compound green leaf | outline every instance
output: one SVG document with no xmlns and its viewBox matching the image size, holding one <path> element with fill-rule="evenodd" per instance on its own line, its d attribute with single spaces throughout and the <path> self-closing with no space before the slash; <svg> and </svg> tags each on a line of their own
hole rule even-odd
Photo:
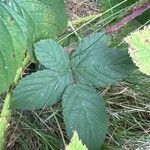
<svg viewBox="0 0 150 150">
<path fill-rule="evenodd" d="M 81 143 L 83 142 L 79 139 L 78 135 L 79 134 L 75 131 L 72 138 L 70 143 L 66 148 L 66 150 L 87 150 L 86 146 Z"/>
<path fill-rule="evenodd" d="M 43 40 L 35 44 L 34 45 L 35 53 L 38 60 L 46 67 L 51 69 L 52 70 L 58 71 L 62 70 L 65 71 L 67 69 L 68 72 L 69 64 L 69 57 L 67 53 L 63 47 L 59 45 L 53 40 Z"/>
<path fill-rule="evenodd" d="M 23 58 L 25 53 L 26 45 L 26 38 L 24 34 L 23 30 L 20 26 L 21 23 L 24 23 L 24 20 L 18 16 L 15 12 L 10 10 L 5 3 L 1 2 L 0 3 L 0 46 L 0 93 L 1 93 L 7 90 L 10 85 L 11 85 L 13 81 L 18 68 L 22 66 Z"/>
<path fill-rule="evenodd" d="M 44 108 L 50 106 L 60 99 L 65 89 L 71 82 L 71 78 L 69 73 L 67 74 L 61 74 L 57 72 L 47 69 L 45 70 L 36 72 L 22 79 L 18 86 L 17 87 L 14 92 L 12 106 L 13 108 L 22 109 L 39 109 Z"/>
<path fill-rule="evenodd" d="M 95 37 L 95 34 L 90 35 L 90 36 L 83 39 L 73 54 L 71 60 L 71 65 L 76 81 L 82 83 L 90 85 L 99 86 L 106 86 L 111 85 L 127 77 L 133 68 L 133 66 L 132 62 L 129 57 L 128 53 L 123 51 L 111 48 L 109 48 L 107 43 L 109 43 L 109 41 L 107 41 L 106 35 L 101 36 L 103 35 L 100 33 L 98 34 L 100 35 Z M 89 46 L 83 46 L 87 44 Z M 93 42 L 88 42 L 91 41 Z"/>
<path fill-rule="evenodd" d="M 63 109 L 64 119 L 66 126 L 67 134 L 68 132 L 69 137 L 72 137 L 73 131 L 77 131 L 78 134 L 80 139 L 82 140 L 83 144 L 85 144 L 89 150 L 99 150 L 104 140 L 107 129 L 108 120 L 105 105 L 102 97 L 97 93 L 95 89 L 90 87 L 79 84 L 74 84 L 76 85 L 70 85 L 66 90 L 63 96 Z"/>
<path fill-rule="evenodd" d="M 125 39 L 125 40 L 129 45 L 129 53 L 132 58 L 133 61 L 139 69 L 140 71 L 148 75 L 150 75 L 150 26 L 148 26 L 143 29 L 144 30 L 139 30 L 135 32 L 131 33 L 132 34 Z"/>
</svg>

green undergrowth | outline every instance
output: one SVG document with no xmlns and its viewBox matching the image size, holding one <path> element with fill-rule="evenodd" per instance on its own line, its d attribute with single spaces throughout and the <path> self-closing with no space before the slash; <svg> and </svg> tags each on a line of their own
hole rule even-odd
<svg viewBox="0 0 150 150">
<path fill-rule="evenodd" d="M 150 77 L 143 74 L 136 70 L 127 80 L 116 85 L 103 89 L 99 89 L 99 93 L 103 95 L 106 100 L 107 108 L 110 118 L 109 127 L 109 131 L 102 150 L 149 150 L 150 140 L 149 132 L 150 122 L 150 116 L 149 118 L 150 108 L 149 102 L 150 96 Z M 13 111 L 8 134 L 6 149 L 11 150 L 56 150 L 64 149 L 65 145 L 69 143 L 69 140 L 66 134 L 65 127 L 63 119 L 62 111 L 62 107 L 59 102 L 52 107 L 52 108 L 35 111 Z M 72 22 L 73 27 L 68 24 L 68 31 L 67 29 L 61 37 L 60 35 L 59 42 L 66 47 L 67 50 L 72 50 L 77 41 L 79 41 L 83 37 L 94 31 L 99 31 L 104 30 L 103 27 L 107 26 L 110 22 L 120 16 L 119 10 L 115 15 L 107 16 L 103 19 L 100 17 L 95 18 L 81 24 L 76 24 L 75 26 Z M 118 36 L 113 35 L 113 46 L 121 46 L 126 47 L 122 39 L 132 31 L 137 29 L 137 25 L 135 28 L 136 19 L 129 24 L 130 28 L 129 29 L 127 24 L 121 31 Z M 0 101 L 0 109 L 2 106 L 3 96 L 1 96 Z M 138 28 L 142 27 L 145 24 L 138 24 Z M 30 69 L 31 73 L 32 71 L 31 67 Z M 117 38 L 121 36 L 121 38 Z"/>
<path fill-rule="evenodd" d="M 150 96 L 147 95 L 143 93 L 144 87 L 140 88 L 140 84 L 138 84 L 132 80 L 132 82 L 127 82 L 121 83 L 117 86 L 114 87 L 108 91 L 107 91 L 106 95 L 108 94 L 109 97 L 107 102 L 108 110 L 111 116 L 109 130 L 107 142 L 109 143 L 109 145 L 113 144 L 117 146 L 119 150 L 137 150 L 135 149 L 149 150 L 149 140 L 150 142 L 149 129 L 150 124 L 149 117 L 150 110 L 149 107 L 149 100 Z M 147 81 L 147 77 L 138 75 L 139 79 L 142 78 Z M 149 90 L 146 88 L 145 86 L 145 90 Z M 134 84 L 136 84 L 134 88 Z"/>
<path fill-rule="evenodd" d="M 62 140 L 62 135 L 65 139 L 67 142 L 68 140 L 64 131 L 64 127 L 62 115 L 61 107 L 59 103 L 57 105 L 50 109 L 37 111 L 13 111 L 13 116 L 14 116 L 11 121 L 12 126 L 9 129 L 7 145 L 7 149 L 12 149 L 16 150 L 20 149 L 28 150 L 33 149 L 48 150 L 50 149 L 55 150 L 59 150 L 59 149 L 64 147 L 64 144 Z M 60 125 L 62 131 L 58 130 Z M 61 136 L 60 132 L 63 132 Z"/>
</svg>

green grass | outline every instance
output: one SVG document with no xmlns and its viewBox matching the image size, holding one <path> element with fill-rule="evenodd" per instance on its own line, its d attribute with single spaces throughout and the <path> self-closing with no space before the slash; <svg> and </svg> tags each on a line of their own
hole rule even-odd
<svg viewBox="0 0 150 150">
<path fill-rule="evenodd" d="M 149 131 L 150 123 L 150 118 L 149 116 L 150 112 L 150 108 L 149 101 L 150 97 L 148 97 L 142 93 L 141 94 L 141 89 L 138 89 L 132 88 L 132 83 L 125 82 L 120 84 L 116 87 L 116 86 L 111 89 L 105 94 L 107 95 L 108 93 L 109 97 L 107 99 L 108 111 L 110 115 L 110 123 L 108 136 L 107 141 L 109 145 L 113 144 L 124 150 L 134 150 L 139 149 L 148 150 L 148 146 L 150 146 L 150 135 Z M 149 90 L 150 92 L 150 87 Z"/>
<path fill-rule="evenodd" d="M 63 134 L 63 138 L 67 139 L 65 136 L 62 117 L 60 114 L 61 110 L 59 104 L 55 107 L 50 109 L 39 111 L 14 111 L 13 113 L 13 117 L 11 120 L 11 125 L 9 129 L 7 145 L 8 150 L 9 149 L 21 149 L 28 150 L 32 149 L 39 150 L 47 150 L 51 149 L 54 150 L 59 150 L 63 145 L 62 137 L 60 132 L 64 133 Z M 61 131 L 60 131 L 58 126 L 61 126 Z M 56 119 L 56 117 L 59 121 L 59 125 Z"/>
</svg>

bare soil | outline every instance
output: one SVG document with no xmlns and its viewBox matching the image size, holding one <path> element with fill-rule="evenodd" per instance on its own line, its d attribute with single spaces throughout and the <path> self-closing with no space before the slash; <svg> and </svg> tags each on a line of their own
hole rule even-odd
<svg viewBox="0 0 150 150">
<path fill-rule="evenodd" d="M 85 16 L 96 14 L 99 12 L 98 5 L 97 7 L 96 3 L 89 0 L 65 0 L 65 3 L 67 10 L 70 20 L 78 19 Z"/>
</svg>

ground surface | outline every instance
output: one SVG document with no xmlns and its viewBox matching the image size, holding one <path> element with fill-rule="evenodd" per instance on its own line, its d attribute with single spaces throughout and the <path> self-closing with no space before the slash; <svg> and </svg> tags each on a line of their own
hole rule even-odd
<svg viewBox="0 0 150 150">
<path fill-rule="evenodd" d="M 75 1 L 70 0 L 66 0 L 65 3 L 69 16 L 70 20 L 78 19 L 82 17 L 94 14 L 96 14 L 100 11 L 99 10 L 96 4 L 94 3 L 96 2 L 92 2 L 88 0 L 73 0 Z"/>
</svg>

